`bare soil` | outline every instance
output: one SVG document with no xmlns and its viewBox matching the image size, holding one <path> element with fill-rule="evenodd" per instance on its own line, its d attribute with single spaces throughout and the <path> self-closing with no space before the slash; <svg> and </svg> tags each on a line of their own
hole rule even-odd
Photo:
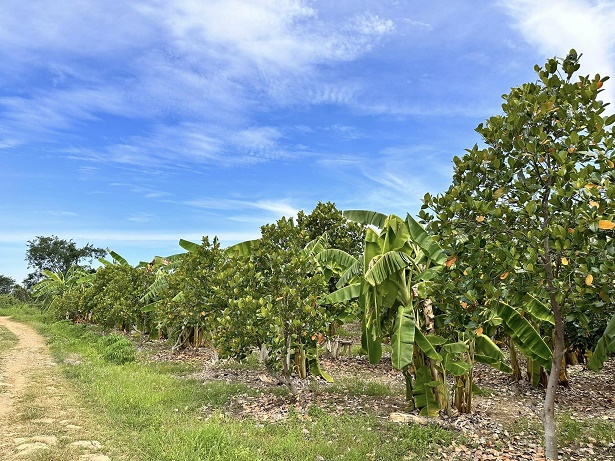
<svg viewBox="0 0 615 461">
<path fill-rule="evenodd" d="M 109 461 L 108 457 L 101 453 L 102 444 L 88 437 L 88 432 L 83 426 L 83 410 L 77 403 L 77 397 L 69 384 L 65 381 L 50 354 L 44 338 L 31 327 L 11 320 L 6 317 L 0 317 L 0 328 L 5 328 L 17 336 L 18 342 L 0 357 L 0 460 L 56 460 L 71 461 L 76 460 Z"/>
</svg>

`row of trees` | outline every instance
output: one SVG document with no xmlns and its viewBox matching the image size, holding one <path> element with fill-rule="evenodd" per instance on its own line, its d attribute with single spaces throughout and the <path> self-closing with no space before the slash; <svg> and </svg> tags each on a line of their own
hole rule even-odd
<svg viewBox="0 0 615 461">
<path fill-rule="evenodd" d="M 526 356 L 528 377 L 534 385 L 545 385 L 545 438 L 547 458 L 557 459 L 554 402 L 558 382 L 565 382 L 566 354 L 596 347 L 589 367 L 600 369 L 609 352 L 615 352 L 615 320 L 613 302 L 615 189 L 613 185 L 615 116 L 604 116 L 606 104 L 597 99 L 607 78 L 582 76 L 572 80 L 580 65 L 574 49 L 565 59 L 550 59 L 543 68 L 537 66 L 538 81 L 515 88 L 504 98 L 503 113 L 478 126 L 486 147 L 473 146 L 462 159 L 456 156 L 453 183 L 446 193 L 434 197 L 426 195 L 418 222 L 413 218 L 363 211 L 345 211 L 346 221 L 332 204 L 319 204 L 313 212 L 262 227 L 262 238 L 222 249 L 216 239 L 199 244 L 179 242 L 187 252 L 132 267 L 115 252 L 94 275 L 76 267 L 64 273 L 44 271 L 46 277 L 34 290 L 62 315 L 95 321 L 109 327 L 134 328 L 146 334 L 164 333 L 177 343 L 211 343 L 221 355 L 240 358 L 257 348 L 273 372 L 290 386 L 293 373 L 304 378 L 308 372 L 327 377 L 317 362 L 321 344 L 342 322 L 356 317 L 362 324 L 362 347 L 373 363 L 382 359 L 382 342 L 391 341 L 393 365 L 404 373 L 408 404 L 431 416 L 442 409 L 471 411 L 473 366 L 480 361 L 521 379 L 518 355 Z M 497 344 L 508 345 L 509 361 Z"/>
</svg>

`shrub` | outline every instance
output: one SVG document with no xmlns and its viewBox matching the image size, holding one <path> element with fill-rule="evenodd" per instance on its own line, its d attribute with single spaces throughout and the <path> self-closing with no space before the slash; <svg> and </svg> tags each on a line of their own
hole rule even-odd
<svg viewBox="0 0 615 461">
<path fill-rule="evenodd" d="M 100 345 L 102 358 L 107 362 L 121 365 L 127 363 L 136 361 L 136 352 L 133 343 L 128 339 L 120 335 L 112 334 L 111 335 L 103 336 L 99 342 Z"/>
</svg>

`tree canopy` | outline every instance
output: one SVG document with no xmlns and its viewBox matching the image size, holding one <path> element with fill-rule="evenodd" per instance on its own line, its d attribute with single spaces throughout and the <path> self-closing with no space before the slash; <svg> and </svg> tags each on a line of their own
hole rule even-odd
<svg viewBox="0 0 615 461">
<path fill-rule="evenodd" d="M 466 291 L 459 292 L 461 303 L 476 308 L 504 300 L 521 310 L 533 300 L 547 307 L 552 317 L 544 325 L 546 335 L 553 335 L 553 353 L 545 403 L 545 440 L 547 458 L 557 459 L 553 403 L 565 345 L 564 328 L 566 322 L 577 322 L 582 326 L 587 326 L 587 313 L 607 307 L 613 295 L 613 220 L 615 215 L 614 156 L 615 135 L 613 126 L 615 115 L 604 117 L 606 104 L 598 98 L 607 77 L 573 76 L 580 67 L 578 54 L 573 49 L 565 59 L 550 58 L 543 68 L 536 66 L 538 81 L 519 86 L 503 97 L 503 115 L 493 116 L 475 129 L 483 138 L 486 147 L 473 146 L 462 159 L 456 156 L 453 183 L 445 194 L 437 197 L 426 196 L 426 206 L 435 210 L 435 217 L 422 212 L 423 219 L 435 218 L 431 228 L 442 236 L 443 244 L 455 252 L 447 264 Z"/>
<path fill-rule="evenodd" d="M 97 248 L 89 243 L 82 247 L 78 247 L 72 240 L 65 240 L 53 235 L 51 236 L 38 236 L 27 243 L 26 260 L 28 263 L 28 268 L 34 269 L 33 272 L 29 273 L 23 283 L 28 287 L 31 287 L 44 278 L 43 271 L 46 270 L 56 273 L 67 274 L 68 270 L 73 266 L 79 266 L 85 269 L 90 269 L 90 265 L 94 259 L 106 256 L 106 250 L 102 248 Z"/>
</svg>

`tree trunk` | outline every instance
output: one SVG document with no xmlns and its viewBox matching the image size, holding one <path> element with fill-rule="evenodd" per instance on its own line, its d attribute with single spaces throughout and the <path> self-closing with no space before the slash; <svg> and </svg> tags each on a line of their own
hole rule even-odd
<svg viewBox="0 0 615 461">
<path fill-rule="evenodd" d="M 558 460 L 557 438 L 555 418 L 555 400 L 561 368 L 563 354 L 564 352 L 564 327 L 563 318 L 559 306 L 556 302 L 557 309 L 554 309 L 555 325 L 555 342 L 552 363 L 552 368 L 549 374 L 544 404 L 545 453 L 546 458 L 550 460 Z"/>
<path fill-rule="evenodd" d="M 549 236 L 545 235 L 543 242 L 544 253 L 543 257 L 546 279 L 546 289 L 549 295 L 550 305 L 554 315 L 554 347 L 552 359 L 552 366 L 548 378 L 544 404 L 545 455 L 548 460 L 558 460 L 557 437 L 555 415 L 555 402 L 564 351 L 564 320 L 561 307 L 556 297 L 556 288 L 554 284 L 554 274 L 550 249 Z M 542 199 L 542 231 L 547 232 L 550 217 L 548 203 L 550 192 L 550 177 L 547 181 L 547 187 Z"/>
</svg>

